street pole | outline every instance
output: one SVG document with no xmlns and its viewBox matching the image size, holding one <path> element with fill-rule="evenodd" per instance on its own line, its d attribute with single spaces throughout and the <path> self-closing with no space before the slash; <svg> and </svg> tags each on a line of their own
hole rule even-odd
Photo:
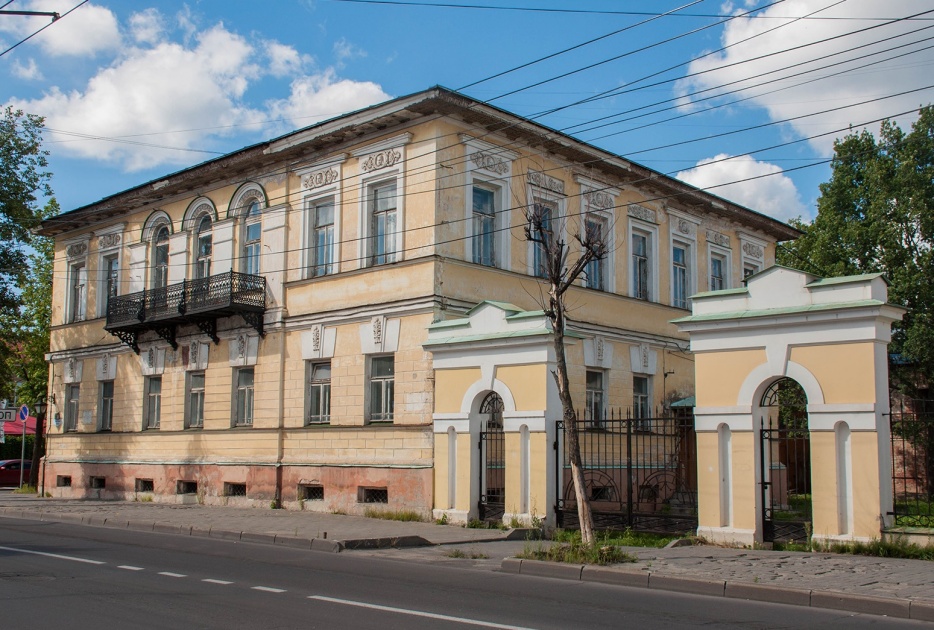
<svg viewBox="0 0 934 630">
<path fill-rule="evenodd" d="M 23 463 L 25 460 L 25 448 L 26 428 L 27 420 L 23 419 L 23 423 L 22 442 L 21 447 L 20 470 L 20 480 L 19 487 L 22 488 L 23 484 L 23 480 L 24 470 Z"/>
</svg>

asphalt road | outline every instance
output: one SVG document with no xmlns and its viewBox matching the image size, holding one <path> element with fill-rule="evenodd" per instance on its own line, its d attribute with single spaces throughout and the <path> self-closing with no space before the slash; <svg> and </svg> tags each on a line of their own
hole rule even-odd
<svg viewBox="0 0 934 630">
<path fill-rule="evenodd" d="M 877 628 L 922 627 L 922 623 L 848 613 L 564 581 L 476 570 L 467 561 L 461 566 L 399 561 L 348 552 L 337 554 L 224 541 L 4 518 L 0 520 L 0 627 L 4 630 L 39 629 L 210 628 L 444 629 L 485 628 L 691 628 L 701 625 L 712 628 Z"/>
</svg>

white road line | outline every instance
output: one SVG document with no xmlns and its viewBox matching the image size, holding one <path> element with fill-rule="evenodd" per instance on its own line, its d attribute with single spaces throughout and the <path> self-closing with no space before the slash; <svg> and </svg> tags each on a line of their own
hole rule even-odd
<svg viewBox="0 0 934 630">
<path fill-rule="evenodd" d="M 44 552 L 0 546 L 0 550 L 5 550 L 20 553 L 35 555 L 72 561 L 96 565 L 103 565 L 107 563 L 89 559 Z"/>
<path fill-rule="evenodd" d="M 231 581 L 227 581 L 215 579 L 202 579 L 202 583 L 203 582 L 222 585 L 229 585 L 234 583 Z"/>
<path fill-rule="evenodd" d="M 507 625 L 466 618 L 450 616 L 439 614 L 400 608 L 379 605 L 362 602 L 334 598 L 323 596 L 309 596 L 310 599 L 371 609 L 441 620 L 491 628 L 496 628 L 506 630 L 533 630 L 526 627 Z"/>
<path fill-rule="evenodd" d="M 133 571 L 140 571 L 145 570 L 143 569 L 145 568 L 128 565 L 120 565 L 116 568 Z"/>
<path fill-rule="evenodd" d="M 250 589 L 266 592 L 277 593 L 282 593 L 287 591 L 284 589 L 279 589 L 270 587 L 258 586 L 254 586 Z"/>
<path fill-rule="evenodd" d="M 170 577 L 181 578 L 188 577 L 184 574 L 182 574 L 170 572 L 160 572 L 157 574 Z"/>
</svg>

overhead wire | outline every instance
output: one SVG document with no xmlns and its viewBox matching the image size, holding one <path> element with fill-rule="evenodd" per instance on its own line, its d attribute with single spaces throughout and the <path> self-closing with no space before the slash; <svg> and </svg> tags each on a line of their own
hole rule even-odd
<svg viewBox="0 0 934 630">
<path fill-rule="evenodd" d="M 80 3 L 61 15 L 57 20 L 53 20 L 36 31 L 0 53 L 0 58 L 16 48 L 67 16 L 80 7 L 90 1 L 88 0 L 82 0 Z"/>
</svg>

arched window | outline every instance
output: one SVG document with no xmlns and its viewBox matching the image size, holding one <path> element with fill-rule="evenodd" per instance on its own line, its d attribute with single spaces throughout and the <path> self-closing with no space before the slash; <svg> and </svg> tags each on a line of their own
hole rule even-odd
<svg viewBox="0 0 934 630">
<path fill-rule="evenodd" d="M 196 234 L 196 247 L 195 278 L 200 279 L 208 278 L 211 274 L 212 246 L 212 223 L 210 215 L 203 215 L 198 222 Z"/>
<path fill-rule="evenodd" d="M 261 234 L 262 230 L 261 219 L 261 203 L 255 199 L 250 202 L 249 208 L 245 213 L 243 240 L 243 273 L 255 275 L 260 275 Z"/>
<path fill-rule="evenodd" d="M 151 289 L 158 289 L 166 287 L 168 283 L 169 239 L 169 230 L 167 226 L 163 225 L 157 228 L 152 243 L 151 268 Z"/>
</svg>

